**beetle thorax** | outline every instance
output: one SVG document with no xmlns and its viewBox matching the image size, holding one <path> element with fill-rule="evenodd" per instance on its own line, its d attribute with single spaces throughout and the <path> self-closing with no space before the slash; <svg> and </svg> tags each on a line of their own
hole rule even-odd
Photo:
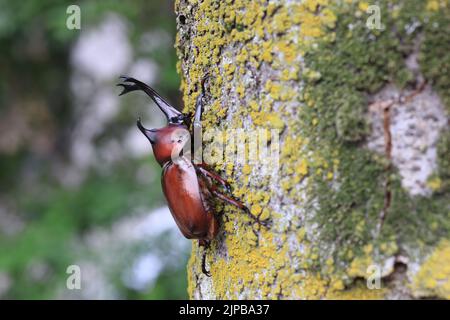
<svg viewBox="0 0 450 320">
<path fill-rule="evenodd" d="M 159 129 L 154 130 L 154 136 L 152 140 L 152 146 L 155 157 L 158 162 L 162 167 L 167 161 L 172 161 L 180 157 L 183 153 L 183 149 L 188 152 L 190 148 L 189 141 L 190 143 L 190 133 L 184 125 L 173 124 L 169 124 L 169 126 Z"/>
</svg>

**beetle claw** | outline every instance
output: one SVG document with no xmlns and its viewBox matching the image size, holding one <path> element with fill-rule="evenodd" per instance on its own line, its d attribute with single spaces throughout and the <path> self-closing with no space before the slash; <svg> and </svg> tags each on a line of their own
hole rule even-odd
<svg viewBox="0 0 450 320">
<path fill-rule="evenodd" d="M 258 223 L 263 226 L 267 228 L 270 228 L 272 224 L 271 221 L 267 220 L 261 221 L 258 217 Z"/>
<path fill-rule="evenodd" d="M 207 277 L 211 277 L 211 276 L 210 272 L 205 269 L 202 269 L 203 275 L 204 273 Z"/>
<path fill-rule="evenodd" d="M 268 220 L 264 220 L 262 221 L 258 218 L 260 217 L 255 217 L 250 211 L 248 208 L 249 207 L 244 206 L 242 209 L 258 224 L 263 226 L 267 228 L 270 228 L 272 223 Z"/>
<path fill-rule="evenodd" d="M 231 194 L 232 194 L 232 192 L 231 185 L 227 182 L 225 180 L 225 184 L 224 182 L 223 186 L 228 193 Z"/>
<path fill-rule="evenodd" d="M 206 81 L 209 77 L 209 73 L 207 72 L 203 77 L 201 81 L 201 86 L 203 94 L 206 90 L 205 89 L 205 83 Z"/>
</svg>

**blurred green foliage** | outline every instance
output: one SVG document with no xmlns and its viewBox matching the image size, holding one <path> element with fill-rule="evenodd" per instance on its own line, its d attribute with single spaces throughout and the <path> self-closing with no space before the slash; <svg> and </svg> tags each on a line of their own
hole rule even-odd
<svg viewBox="0 0 450 320">
<path fill-rule="evenodd" d="M 80 252 L 82 237 L 96 228 L 106 228 L 138 207 L 152 208 L 163 204 L 159 180 L 160 169 L 154 160 L 126 157 L 106 168 L 89 168 L 81 184 L 76 186 L 64 186 L 58 178 L 58 169 L 70 165 L 69 147 L 74 143 L 73 131 L 78 115 L 73 104 L 70 88 L 70 53 L 81 32 L 66 29 L 67 7 L 74 1 L 38 0 L 16 1 L 0 0 L 0 126 L 5 143 L 0 143 L 0 203 L 2 208 L 24 225 L 16 232 L 10 232 L 7 220 L 0 213 L 0 271 L 13 281 L 4 293 L 0 292 L 0 298 L 36 299 L 58 297 L 58 291 L 65 287 L 66 267 L 90 253 Z M 139 51 L 139 38 L 145 31 L 163 30 L 175 38 L 175 20 L 172 1 L 76 1 L 82 11 L 82 32 L 97 24 L 111 12 L 124 18 L 130 26 L 129 39 L 135 48 L 135 58 L 143 57 L 154 61 L 159 67 L 158 89 L 165 96 L 178 97 L 179 80 L 175 70 L 176 56 L 172 46 L 158 48 L 149 53 Z M 119 298 L 147 299 L 186 298 L 185 256 L 181 257 L 178 265 L 163 271 L 151 288 L 143 291 L 131 290 L 119 280 L 122 267 L 129 267 L 131 257 L 123 256 L 128 260 L 118 263 L 118 270 L 112 270 L 108 276 Z M 95 144 L 122 135 L 135 122 L 130 111 L 125 108 L 103 131 Z M 136 178 L 142 165 L 153 169 L 153 177 L 145 182 L 139 182 Z M 34 276 L 30 269 L 45 265 L 42 275 Z M 129 253 L 135 256 L 149 248 L 144 247 Z"/>
</svg>

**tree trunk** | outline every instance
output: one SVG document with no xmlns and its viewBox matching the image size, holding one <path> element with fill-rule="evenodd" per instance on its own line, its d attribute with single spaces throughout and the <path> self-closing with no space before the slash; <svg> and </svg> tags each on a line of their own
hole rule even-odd
<svg viewBox="0 0 450 320">
<path fill-rule="evenodd" d="M 208 72 L 206 103 L 203 115 L 204 147 L 221 139 L 221 133 L 210 131 L 217 128 L 226 132 L 225 155 L 235 154 L 243 142 L 252 150 L 251 139 L 268 130 L 269 157 L 243 163 L 239 157 L 225 157 L 214 164 L 216 170 L 232 183 L 233 194 L 251 208 L 251 213 L 272 224 L 269 228 L 256 224 L 238 209 L 217 204 L 216 210 L 221 226 L 219 234 L 207 250 L 206 262 L 212 276 L 202 275 L 201 262 L 204 249 L 194 241 L 188 271 L 190 297 L 194 299 L 278 299 L 419 298 L 423 297 L 450 298 L 450 182 L 450 137 L 448 119 L 450 99 L 450 2 L 445 0 L 349 1 L 314 0 L 297 1 L 235 0 L 177 0 L 176 5 L 178 32 L 176 44 L 186 112 L 193 112 L 202 77 Z"/>
</svg>

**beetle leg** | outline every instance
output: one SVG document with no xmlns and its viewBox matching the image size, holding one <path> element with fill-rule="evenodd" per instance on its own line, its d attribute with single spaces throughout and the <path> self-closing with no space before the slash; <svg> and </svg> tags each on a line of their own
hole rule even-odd
<svg viewBox="0 0 450 320">
<path fill-rule="evenodd" d="M 262 221 L 257 217 L 251 214 L 250 210 L 243 204 L 239 201 L 228 196 L 220 192 L 213 186 L 211 186 L 210 191 L 211 193 L 223 201 L 236 207 L 242 210 L 252 219 L 260 225 L 262 225 L 266 227 L 270 227 L 270 223 L 266 221 Z"/>
<path fill-rule="evenodd" d="M 202 163 L 200 164 L 194 164 L 194 166 L 199 173 L 206 177 L 208 177 L 216 181 L 222 185 L 227 191 L 227 192 L 231 193 L 231 187 L 229 183 L 217 174 L 206 169 L 206 164 Z"/>
<path fill-rule="evenodd" d="M 252 215 L 250 211 L 244 204 L 237 200 L 218 191 L 216 186 L 209 181 L 205 175 L 200 175 L 198 181 L 203 193 L 204 193 L 207 198 L 211 198 L 212 194 L 221 200 L 238 208 L 244 211 L 249 217 L 260 225 L 262 225 L 266 227 L 270 227 L 270 222 L 266 221 L 261 221 L 259 218 Z"/>
<path fill-rule="evenodd" d="M 194 130 L 197 128 L 201 128 L 201 117 L 203 106 L 202 99 L 203 101 L 204 94 L 203 89 L 202 91 L 197 98 L 196 102 L 194 118 L 193 124 Z"/>
<path fill-rule="evenodd" d="M 205 94 L 205 90 L 204 86 L 205 82 L 208 77 L 208 74 L 206 74 L 201 81 L 201 91 L 197 98 L 195 107 L 195 111 L 193 119 L 192 130 L 191 134 L 193 138 L 192 149 L 193 159 L 193 163 L 198 163 L 202 161 L 202 140 L 203 142 L 202 133 L 202 129 L 201 118 L 203 106 L 203 98 Z"/>
<path fill-rule="evenodd" d="M 208 72 L 203 78 L 201 82 L 201 91 L 198 97 L 197 97 L 195 109 L 194 120 L 193 125 L 194 123 L 194 129 L 197 125 L 197 127 L 201 127 L 201 118 L 203 106 L 202 100 L 206 91 L 204 86 L 205 82 L 209 76 Z"/>
<path fill-rule="evenodd" d="M 199 246 L 203 246 L 204 248 L 203 256 L 202 257 L 202 271 L 206 276 L 211 277 L 210 271 L 206 270 L 206 252 L 209 247 L 210 242 L 206 240 L 202 239 L 200 239 L 199 242 Z"/>
<path fill-rule="evenodd" d="M 266 221 L 262 221 L 257 217 L 251 214 L 250 210 L 243 204 L 237 200 L 236 200 L 221 193 L 212 187 L 211 193 L 216 196 L 220 199 L 225 202 L 233 205 L 241 209 L 254 221 L 259 225 L 257 226 L 263 226 L 267 228 L 271 227 L 270 226 L 270 222 Z M 256 241 L 256 245 L 258 245 L 259 240 L 257 231 L 255 229 L 253 224 L 252 227 L 252 231 L 254 234 L 257 240 Z"/>
</svg>

